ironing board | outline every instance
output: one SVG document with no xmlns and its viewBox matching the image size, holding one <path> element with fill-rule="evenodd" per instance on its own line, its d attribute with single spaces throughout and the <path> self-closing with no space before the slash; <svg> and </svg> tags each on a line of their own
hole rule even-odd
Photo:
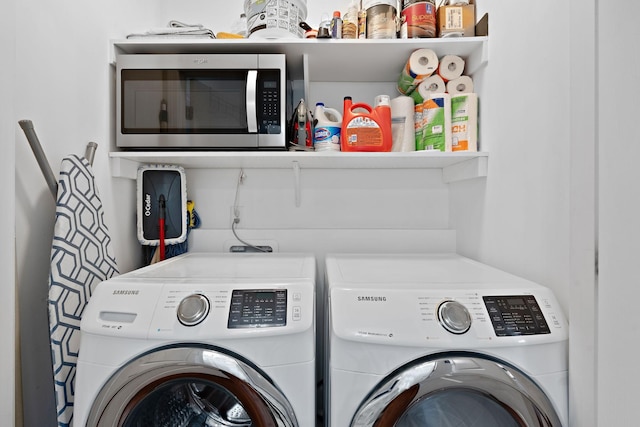
<svg viewBox="0 0 640 427">
<path fill-rule="evenodd" d="M 58 183 L 56 203 L 56 215 L 51 255 L 48 301 L 50 336 L 58 422 L 58 427 L 70 427 L 73 417 L 74 383 L 79 345 L 81 316 L 85 307 L 97 284 L 118 274 L 116 262 L 110 247 L 111 241 L 108 229 L 105 224 L 102 204 L 95 186 L 94 177 L 89 162 L 83 157 L 72 155 L 62 159 Z"/>
</svg>

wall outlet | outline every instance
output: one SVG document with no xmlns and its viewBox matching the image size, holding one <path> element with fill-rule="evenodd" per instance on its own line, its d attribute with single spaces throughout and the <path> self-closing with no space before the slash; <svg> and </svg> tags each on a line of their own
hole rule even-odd
<svg viewBox="0 0 640 427">
<path fill-rule="evenodd" d="M 277 241 L 270 239 L 260 239 L 250 234 L 245 236 L 241 234 L 241 238 L 246 242 L 241 242 L 236 239 L 230 239 L 223 242 L 222 250 L 225 252 L 239 253 L 246 252 L 254 252 L 254 250 L 247 247 L 246 243 L 257 247 L 266 249 L 269 252 L 280 252 L 279 246 Z"/>
</svg>

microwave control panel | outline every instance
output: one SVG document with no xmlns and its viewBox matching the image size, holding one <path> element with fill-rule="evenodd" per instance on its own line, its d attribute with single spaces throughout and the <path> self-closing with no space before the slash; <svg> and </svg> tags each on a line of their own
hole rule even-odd
<svg viewBox="0 0 640 427">
<path fill-rule="evenodd" d="M 280 134 L 282 127 L 280 120 L 280 106 L 281 102 L 280 95 L 281 91 L 280 84 L 280 70 L 259 70 L 259 87 L 258 112 L 259 116 L 258 133 L 263 134 Z"/>
</svg>

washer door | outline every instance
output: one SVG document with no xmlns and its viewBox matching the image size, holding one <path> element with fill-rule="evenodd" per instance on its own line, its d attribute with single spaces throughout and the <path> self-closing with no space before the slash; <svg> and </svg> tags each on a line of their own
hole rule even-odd
<svg viewBox="0 0 640 427">
<path fill-rule="evenodd" d="M 527 376 L 516 368 L 506 363 L 476 354 L 456 353 L 419 361 L 392 374 L 379 384 L 363 402 L 353 418 L 351 426 L 406 427 L 560 427 L 561 423 L 553 405 L 541 389 Z"/>
<path fill-rule="evenodd" d="M 298 425 L 291 405 L 282 393 L 267 376 L 249 363 L 213 347 L 170 346 L 157 349 L 134 359 L 112 376 L 99 393 L 89 414 L 87 426 L 140 427 L 144 426 L 235 427 L 293 427 Z"/>
</svg>

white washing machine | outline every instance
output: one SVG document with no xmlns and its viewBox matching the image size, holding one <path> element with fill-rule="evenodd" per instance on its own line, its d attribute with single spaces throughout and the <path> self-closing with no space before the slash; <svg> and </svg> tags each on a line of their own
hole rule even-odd
<svg viewBox="0 0 640 427">
<path fill-rule="evenodd" d="M 215 254 L 193 253 L 173 258 L 103 282 L 96 289 L 82 317 L 80 345 L 77 370 L 74 416 L 74 426 L 209 426 L 263 427 L 282 426 L 311 427 L 316 425 L 315 389 L 315 292 L 316 270 L 315 258 L 309 255 L 265 254 Z"/>
<path fill-rule="evenodd" d="M 394 427 L 506 427 L 567 426 L 568 400 L 567 370 L 568 358 L 568 326 L 559 304 L 550 289 L 455 254 L 389 255 L 335 255 L 326 257 L 327 316 L 326 394 L 326 424 L 332 427 L 359 426 Z"/>
</svg>

